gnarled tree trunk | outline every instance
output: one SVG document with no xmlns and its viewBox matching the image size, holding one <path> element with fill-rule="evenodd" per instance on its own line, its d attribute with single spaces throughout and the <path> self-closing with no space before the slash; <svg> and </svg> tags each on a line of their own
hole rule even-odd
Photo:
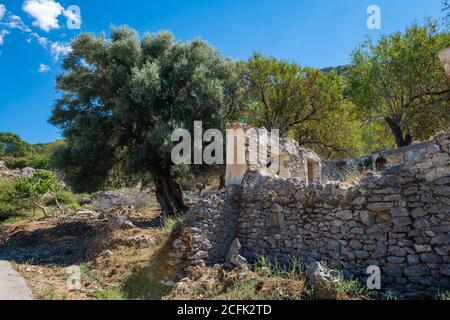
<svg viewBox="0 0 450 320">
<path fill-rule="evenodd" d="M 400 125 L 400 120 L 395 118 L 386 117 L 385 120 L 386 121 L 394 136 L 397 146 L 397 147 L 401 148 L 402 147 L 409 146 L 412 142 L 409 134 L 408 133 L 405 137 L 403 130 Z"/>
<path fill-rule="evenodd" d="M 188 209 L 187 205 L 184 202 L 182 189 L 178 183 L 172 175 L 168 174 L 167 175 L 163 175 L 154 179 L 156 197 L 159 204 L 161 208 L 163 215 L 171 216 L 172 215 L 183 213 Z"/>
</svg>

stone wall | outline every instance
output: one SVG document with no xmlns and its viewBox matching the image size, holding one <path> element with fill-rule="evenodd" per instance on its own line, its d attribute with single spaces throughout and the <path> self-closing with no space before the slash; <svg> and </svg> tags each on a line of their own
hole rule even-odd
<svg viewBox="0 0 450 320">
<path fill-rule="evenodd" d="M 423 148 L 418 148 L 412 153 L 401 153 L 405 160 L 380 172 L 366 174 L 359 184 L 350 186 L 337 182 L 309 184 L 298 178 L 284 180 L 277 177 L 263 175 L 257 171 L 248 171 L 240 188 L 208 195 L 192 209 L 192 214 L 183 228 L 182 236 L 177 241 L 183 244 L 177 255 L 188 259 L 190 264 L 206 264 L 223 263 L 227 252 L 227 248 L 234 238 L 239 238 L 242 245 L 241 254 L 251 262 L 259 255 L 283 262 L 291 256 L 298 257 L 305 262 L 322 261 L 348 275 L 365 278 L 368 265 L 376 265 L 381 268 L 383 275 L 382 281 L 384 289 L 417 294 L 434 294 L 440 288 L 450 290 L 450 161 L 449 154 L 450 132 L 440 134 Z"/>
</svg>

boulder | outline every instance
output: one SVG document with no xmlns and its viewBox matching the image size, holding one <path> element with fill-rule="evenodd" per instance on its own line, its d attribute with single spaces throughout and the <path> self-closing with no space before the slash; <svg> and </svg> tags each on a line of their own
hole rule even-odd
<svg viewBox="0 0 450 320">
<path fill-rule="evenodd" d="M 226 265 L 229 267 L 238 267 L 236 268 L 242 267 L 246 267 L 248 266 L 247 261 L 245 258 L 240 255 L 241 245 L 239 239 L 235 239 L 231 245 L 230 248 L 229 252 L 226 258 Z"/>
<path fill-rule="evenodd" d="M 135 227 L 132 222 L 128 220 L 128 219 L 125 215 L 119 214 L 111 214 L 108 218 L 108 226 L 109 230 L 113 231 L 120 230 L 132 229 L 135 228 Z"/>
<path fill-rule="evenodd" d="M 328 269 L 318 262 L 314 262 L 308 266 L 306 274 L 308 282 L 315 294 L 316 299 L 323 300 L 335 300 L 337 295 L 336 284 L 339 278 L 339 274 L 337 271 Z"/>
</svg>

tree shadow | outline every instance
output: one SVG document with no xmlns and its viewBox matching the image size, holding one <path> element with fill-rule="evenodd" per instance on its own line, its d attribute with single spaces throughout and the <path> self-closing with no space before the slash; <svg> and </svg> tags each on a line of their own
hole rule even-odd
<svg viewBox="0 0 450 320">
<path fill-rule="evenodd" d="M 177 276 L 176 268 L 168 264 L 168 255 L 171 250 L 171 245 L 174 239 L 173 234 L 167 241 L 160 247 L 150 259 L 150 261 L 148 265 L 144 267 L 138 267 L 134 269 L 129 277 L 125 281 L 122 290 L 128 299 L 141 300 L 161 300 L 163 297 L 171 292 L 172 287 L 161 282 L 169 280 L 173 281 L 176 280 Z"/>
<path fill-rule="evenodd" d="M 43 265 L 68 266 L 81 263 L 85 260 L 85 251 L 90 242 L 104 230 L 105 224 L 93 223 L 85 221 L 71 221 L 54 225 L 48 228 L 42 228 L 29 231 L 25 229 L 16 231 L 6 239 L 3 242 L 0 247 L 0 256 L 6 260 L 35 265 Z"/>
</svg>

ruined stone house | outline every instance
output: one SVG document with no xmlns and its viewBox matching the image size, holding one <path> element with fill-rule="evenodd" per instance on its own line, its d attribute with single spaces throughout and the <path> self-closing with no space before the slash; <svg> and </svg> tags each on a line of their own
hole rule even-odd
<svg viewBox="0 0 450 320">
<path fill-rule="evenodd" d="M 308 183 L 320 181 L 321 177 L 321 169 L 322 163 L 318 155 L 310 149 L 300 148 L 298 142 L 293 139 L 273 137 L 266 129 L 255 129 L 243 124 L 237 123 L 227 124 L 227 131 L 231 130 L 235 132 L 241 130 L 244 137 L 243 149 L 239 151 L 239 143 L 238 138 L 228 133 L 228 139 L 235 139 L 232 159 L 226 167 L 226 186 L 240 186 L 244 177 L 248 170 L 257 170 L 264 175 L 273 175 L 283 179 L 298 178 Z M 240 152 L 244 154 L 245 161 L 239 161 L 238 156 Z M 255 156 L 252 161 L 252 154 Z"/>
</svg>

